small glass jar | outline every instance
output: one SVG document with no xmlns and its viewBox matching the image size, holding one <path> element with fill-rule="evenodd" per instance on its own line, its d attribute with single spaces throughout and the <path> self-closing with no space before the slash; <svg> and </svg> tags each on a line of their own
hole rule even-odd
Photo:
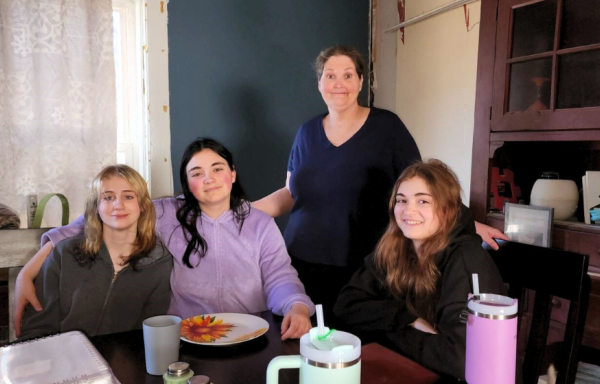
<svg viewBox="0 0 600 384">
<path fill-rule="evenodd" d="M 189 379 L 195 374 L 190 368 L 188 363 L 184 362 L 174 362 L 169 365 L 167 371 L 163 375 L 164 384 L 187 384 Z"/>
<path fill-rule="evenodd" d="M 189 379 L 188 384 L 212 384 L 209 377 L 204 375 L 196 375 L 198 376 L 193 376 L 193 377 Z"/>
</svg>

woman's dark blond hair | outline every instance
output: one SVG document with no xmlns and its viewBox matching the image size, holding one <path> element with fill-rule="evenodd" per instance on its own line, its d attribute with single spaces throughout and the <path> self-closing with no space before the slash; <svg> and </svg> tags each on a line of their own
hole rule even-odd
<svg viewBox="0 0 600 384">
<path fill-rule="evenodd" d="M 462 202 L 460 185 L 454 172 L 444 163 L 435 159 L 420 161 L 406 168 L 395 184 L 389 204 L 389 216 L 390 220 L 387 230 L 377 245 L 374 258 L 376 266 L 385 275 L 385 284 L 393 296 L 405 300 L 410 313 L 426 320 L 433 325 L 435 309 L 439 296 L 437 285 L 440 274 L 435 264 L 435 256 L 448 246 L 451 232 L 457 221 Z M 432 197 L 434 212 L 438 219 L 440 226 L 437 232 L 423 241 L 418 251 L 414 247 L 412 240 L 406 238 L 398 226 L 394 212 L 396 201 L 396 195 L 401 184 L 416 177 L 422 179 L 427 185 Z"/>
<path fill-rule="evenodd" d="M 343 45 L 337 45 L 325 49 L 321 51 L 315 61 L 313 66 L 315 70 L 318 80 L 320 80 L 322 76 L 325 64 L 332 56 L 346 56 L 351 59 L 355 66 L 356 72 L 360 79 L 364 78 L 364 75 L 366 71 L 366 64 L 360 52 L 355 47 Z"/>
<path fill-rule="evenodd" d="M 85 240 L 82 246 L 83 255 L 77 259 L 81 265 L 94 260 L 100 248 L 103 238 L 103 223 L 97 210 L 102 197 L 102 182 L 111 177 L 121 177 L 127 181 L 136 195 L 140 209 L 140 214 L 137 224 L 137 235 L 131 254 L 123 259 L 123 264 L 130 264 L 134 270 L 138 260 L 143 257 L 155 248 L 157 239 L 155 231 L 156 214 L 153 203 L 148 192 L 147 183 L 137 171 L 126 165 L 119 164 L 105 167 L 94 179 L 91 184 L 84 215 L 85 223 Z"/>
</svg>

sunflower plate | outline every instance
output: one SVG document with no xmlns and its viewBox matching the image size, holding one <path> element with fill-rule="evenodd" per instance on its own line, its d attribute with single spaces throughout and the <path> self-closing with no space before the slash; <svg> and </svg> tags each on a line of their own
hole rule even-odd
<svg viewBox="0 0 600 384">
<path fill-rule="evenodd" d="M 181 324 L 181 340 L 191 343 L 205 345 L 219 346 L 235 344 L 251 340 L 260 336 L 267 332 L 269 325 L 267 321 L 259 317 L 247 314 L 227 313 L 217 313 L 194 316 L 183 320 Z"/>
</svg>

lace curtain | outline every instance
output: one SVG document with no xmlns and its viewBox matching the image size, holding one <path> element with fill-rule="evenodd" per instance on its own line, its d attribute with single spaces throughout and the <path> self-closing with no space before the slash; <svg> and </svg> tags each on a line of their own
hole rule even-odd
<svg viewBox="0 0 600 384">
<path fill-rule="evenodd" d="M 90 181 L 103 166 L 116 162 L 116 142 L 115 75 L 113 49 L 112 0 L 0 0 L 0 202 L 18 211 L 22 227 L 27 225 L 26 195 L 36 194 L 39 200 L 48 193 L 63 193 L 69 200 L 72 220 L 82 213 Z M 53 198 L 46 208 L 42 227 L 60 225 L 61 207 L 57 198 Z"/>
</svg>

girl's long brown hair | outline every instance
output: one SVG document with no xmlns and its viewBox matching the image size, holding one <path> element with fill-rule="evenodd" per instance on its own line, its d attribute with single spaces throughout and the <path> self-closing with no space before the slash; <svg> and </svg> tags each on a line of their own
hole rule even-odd
<svg viewBox="0 0 600 384">
<path fill-rule="evenodd" d="M 385 276 L 385 284 L 393 296 L 406 301 L 408 310 L 414 315 L 424 319 L 433 325 L 435 309 L 439 295 L 437 291 L 437 281 L 440 275 L 435 263 L 435 256 L 449 245 L 451 231 L 457 220 L 462 202 L 460 185 L 456 176 L 450 168 L 439 160 L 432 159 L 424 162 L 418 162 L 406 168 L 395 184 L 389 203 L 389 214 L 390 222 L 386 231 L 376 247 L 374 260 L 377 267 Z M 397 224 L 394 211 L 398 189 L 402 183 L 416 177 L 421 178 L 427 185 L 432 196 L 434 211 L 440 223 L 440 229 L 430 237 L 424 240 L 418 251 L 414 248 L 412 240 L 405 237 Z"/>
<path fill-rule="evenodd" d="M 134 270 L 139 259 L 143 257 L 155 248 L 157 240 L 155 229 L 156 215 L 153 203 L 148 192 L 147 183 L 137 171 L 126 165 L 119 164 L 105 167 L 92 181 L 84 215 L 85 223 L 85 240 L 81 247 L 84 254 L 77 256 L 78 261 L 82 266 L 94 260 L 100 248 L 103 237 L 103 224 L 98 211 L 98 207 L 102 194 L 102 181 L 111 177 L 121 177 L 127 181 L 136 194 L 140 210 L 140 215 L 138 219 L 136 239 L 130 255 L 123 259 L 123 263 L 131 265 Z"/>
</svg>

